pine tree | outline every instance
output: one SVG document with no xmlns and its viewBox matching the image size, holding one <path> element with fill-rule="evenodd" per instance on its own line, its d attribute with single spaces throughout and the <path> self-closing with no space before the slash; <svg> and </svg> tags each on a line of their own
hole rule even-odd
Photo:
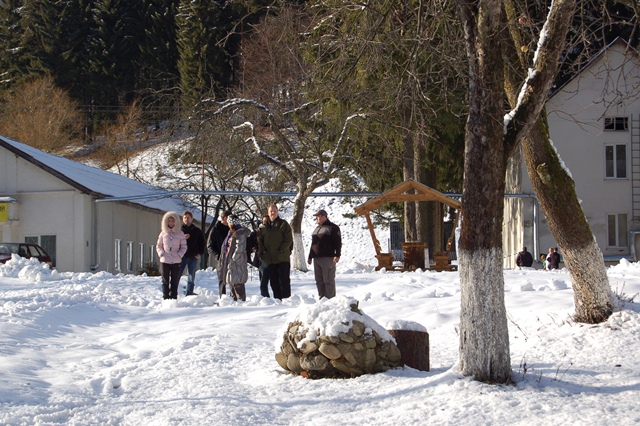
<svg viewBox="0 0 640 426">
<path fill-rule="evenodd" d="M 203 96 L 226 97 L 228 88 L 234 83 L 234 73 L 237 61 L 236 54 L 239 47 L 239 35 L 233 33 L 236 24 L 245 13 L 244 7 L 238 3 L 212 0 L 181 0 L 178 10 L 177 21 L 177 42 L 179 54 L 178 67 L 180 75 L 180 86 L 182 91 L 183 105 L 189 112 Z"/>
<path fill-rule="evenodd" d="M 19 85 L 24 75 L 27 74 L 28 62 L 24 55 L 24 51 L 21 47 L 21 41 L 24 30 L 20 24 L 21 17 L 19 11 L 23 2 L 20 0 L 7 0 L 0 2 L 0 51 L 3 52 L 0 56 L 0 94 L 7 91 L 12 87 Z"/>
</svg>

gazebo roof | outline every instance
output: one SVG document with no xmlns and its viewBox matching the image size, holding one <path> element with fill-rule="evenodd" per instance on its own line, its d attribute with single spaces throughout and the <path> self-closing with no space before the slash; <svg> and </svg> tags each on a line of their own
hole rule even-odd
<svg viewBox="0 0 640 426">
<path fill-rule="evenodd" d="M 386 203 L 395 202 L 420 201 L 437 201 L 459 210 L 461 209 L 461 203 L 445 195 L 438 191 L 416 181 L 412 179 L 409 179 L 404 182 L 365 203 L 358 206 L 354 209 L 359 216 L 378 208 Z M 406 193 L 412 189 L 416 193 Z"/>
</svg>

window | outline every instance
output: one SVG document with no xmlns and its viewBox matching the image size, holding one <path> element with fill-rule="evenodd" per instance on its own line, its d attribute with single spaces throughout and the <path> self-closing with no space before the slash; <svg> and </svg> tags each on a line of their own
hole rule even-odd
<svg viewBox="0 0 640 426">
<path fill-rule="evenodd" d="M 609 214 L 608 217 L 607 227 L 608 237 L 608 247 L 628 247 L 627 228 L 627 214 Z"/>
<path fill-rule="evenodd" d="M 134 254 L 133 247 L 133 241 L 128 241 L 127 244 L 127 271 L 132 271 L 133 269 L 133 258 Z"/>
<path fill-rule="evenodd" d="M 604 130 L 611 131 L 628 131 L 628 117 L 605 117 L 604 122 Z"/>
<path fill-rule="evenodd" d="M 145 259 L 145 255 L 144 251 L 145 251 L 144 243 L 139 243 L 139 269 L 143 269 L 144 267 Z"/>
<path fill-rule="evenodd" d="M 119 272 L 122 270 L 121 266 L 121 242 L 120 238 L 115 240 L 114 255 L 114 269 Z"/>
<path fill-rule="evenodd" d="M 150 245 L 149 250 L 150 255 L 149 256 L 149 261 L 147 262 L 154 263 L 155 263 L 156 249 L 155 245 Z"/>
<path fill-rule="evenodd" d="M 605 178 L 616 178 L 620 179 L 627 178 L 627 165 L 626 144 L 620 144 L 616 145 L 605 145 Z"/>
</svg>

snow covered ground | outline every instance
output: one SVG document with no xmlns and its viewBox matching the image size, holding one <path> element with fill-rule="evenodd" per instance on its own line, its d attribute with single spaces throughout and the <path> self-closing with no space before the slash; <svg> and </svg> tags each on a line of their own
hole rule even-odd
<svg viewBox="0 0 640 426">
<path fill-rule="evenodd" d="M 285 373 L 274 360 L 277 332 L 300 307 L 317 302 L 312 273 L 292 272 L 293 298 L 281 302 L 260 297 L 255 270 L 247 286 L 249 300 L 244 304 L 224 298 L 217 307 L 215 271 L 200 271 L 197 275 L 197 296 L 162 302 L 159 277 L 79 273 L 54 273 L 36 263 L 19 258 L 0 267 L 0 336 L 0 424 L 147 425 L 328 425 L 349 424 L 402 425 L 444 424 L 459 425 L 618 425 L 639 423 L 640 371 L 636 356 L 640 351 L 640 310 L 637 303 L 627 302 L 603 325 L 585 325 L 572 322 L 573 296 L 567 270 L 548 272 L 534 269 L 505 271 L 505 294 L 509 321 L 512 364 L 515 386 L 491 386 L 460 375 L 457 369 L 460 292 L 458 272 L 373 272 L 366 260 L 341 262 L 337 282 L 339 295 L 355 297 L 366 314 L 383 326 L 394 320 L 414 321 L 427 327 L 430 335 L 431 372 L 421 372 L 407 367 L 346 380 L 310 380 Z M 612 290 L 629 298 L 640 291 L 640 265 L 625 262 L 608 269 Z M 355 251 L 362 240 L 346 241 L 347 250 Z M 365 249 L 361 258 L 372 257 Z"/>
<path fill-rule="evenodd" d="M 243 303 L 224 298 L 218 302 L 216 273 L 210 270 L 198 271 L 196 281 L 198 296 L 163 302 L 160 277 L 80 273 L 60 273 L 20 258 L 0 266 L 0 425 L 334 425 L 351 424 L 384 425 L 627 425 L 639 423 L 640 375 L 640 306 L 632 300 L 640 291 L 640 264 L 624 262 L 607 270 L 619 307 L 605 324 L 587 325 L 572 322 L 573 296 L 568 271 L 505 270 L 505 294 L 515 386 L 487 385 L 462 376 L 457 368 L 460 289 L 458 272 L 374 272 L 374 248 L 363 218 L 347 219 L 342 214 L 353 213 L 353 207 L 328 198 L 311 199 L 302 225 L 307 250 L 315 209 L 326 208 L 331 220 L 342 226 L 344 247 L 337 278 L 338 297 L 356 297 L 363 312 L 383 326 L 402 320 L 421 324 L 429 331 L 431 371 L 425 372 L 406 367 L 345 380 L 310 380 L 286 373 L 275 361 L 277 334 L 300 309 L 317 302 L 313 273 L 292 272 L 292 297 L 281 302 L 259 296 L 258 276 L 254 268 L 247 286 L 248 300 Z M 379 229 L 377 236 L 386 250 L 386 235 Z M 280 208 L 285 219 L 292 217 L 286 208 Z"/>
</svg>

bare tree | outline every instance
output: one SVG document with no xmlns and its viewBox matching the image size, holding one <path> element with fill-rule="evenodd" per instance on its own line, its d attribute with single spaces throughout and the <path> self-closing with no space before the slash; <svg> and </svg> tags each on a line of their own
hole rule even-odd
<svg viewBox="0 0 640 426">
<path fill-rule="evenodd" d="M 57 151 L 65 148 L 70 145 L 79 144 L 82 126 L 82 115 L 76 103 L 71 98 L 67 92 L 55 85 L 52 76 L 46 76 L 28 81 L 7 96 L 4 100 L 4 110 L 0 119 L 0 132 L 4 135 L 39 149 L 47 151 Z"/>
<path fill-rule="evenodd" d="M 132 155 L 140 145 L 140 130 L 142 113 L 142 109 L 137 106 L 137 102 L 134 101 L 121 113 L 116 116 L 115 122 L 107 126 L 104 131 L 105 135 L 105 141 L 103 148 L 106 154 L 105 158 L 110 164 L 114 164 L 117 168 L 119 174 L 129 177 L 134 177 L 133 169 L 131 170 L 129 161 Z"/>
<path fill-rule="evenodd" d="M 293 203 L 294 207 L 291 225 L 294 235 L 294 268 L 307 272 L 306 258 L 302 241 L 302 222 L 306 201 L 314 190 L 328 183 L 330 178 L 339 176 L 342 171 L 336 158 L 345 150 L 348 139 L 348 129 L 351 122 L 359 118 L 365 118 L 366 114 L 355 114 L 346 118 L 341 132 L 336 139 L 330 151 L 325 151 L 318 142 L 317 135 L 303 132 L 298 126 L 283 126 L 283 119 L 278 120 L 268 107 L 253 100 L 245 99 L 231 99 L 221 103 L 220 107 L 211 114 L 215 116 L 227 116 L 236 119 L 243 118 L 233 128 L 236 134 L 243 136 L 245 143 L 252 147 L 253 152 L 288 178 L 288 182 L 294 186 L 296 194 Z M 307 111 L 312 114 L 312 107 L 308 104 L 305 108 L 286 112 L 285 117 Z"/>
</svg>

